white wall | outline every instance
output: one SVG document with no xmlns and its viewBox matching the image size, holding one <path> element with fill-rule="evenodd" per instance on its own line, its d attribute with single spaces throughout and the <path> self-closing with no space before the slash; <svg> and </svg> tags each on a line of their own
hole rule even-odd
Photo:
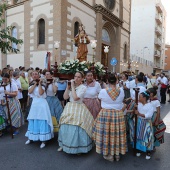
<svg viewBox="0 0 170 170">
<path fill-rule="evenodd" d="M 132 0 L 131 22 L 131 33 L 130 54 L 134 54 L 138 56 L 139 57 L 146 59 L 153 62 L 154 60 L 154 47 L 155 27 L 155 10 L 156 12 L 155 5 L 155 0 Z M 143 47 L 149 47 L 147 48 L 143 49 L 145 48 Z M 143 52 L 144 50 L 144 54 Z"/>
</svg>

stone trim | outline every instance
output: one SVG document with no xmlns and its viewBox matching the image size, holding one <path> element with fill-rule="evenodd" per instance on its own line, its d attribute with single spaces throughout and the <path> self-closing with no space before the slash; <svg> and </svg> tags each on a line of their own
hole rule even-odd
<svg viewBox="0 0 170 170">
<path fill-rule="evenodd" d="M 101 5 L 99 4 L 97 4 L 93 7 L 96 12 L 96 13 L 100 13 L 104 16 L 102 17 L 105 18 L 112 23 L 115 23 L 117 25 L 122 26 L 123 22 L 123 21 L 118 18 L 118 17 L 113 14 L 107 9 Z"/>
<path fill-rule="evenodd" d="M 82 3 L 88 7 L 94 10 L 94 8 L 89 4 L 83 0 L 77 0 Z M 93 4 L 95 4 L 95 1 L 93 0 Z"/>
<path fill-rule="evenodd" d="M 7 6 L 7 9 L 9 9 L 22 5 L 27 1 L 30 1 L 28 0 L 24 0 L 24 1 L 14 4 Z"/>
<path fill-rule="evenodd" d="M 34 31 L 33 31 L 34 33 L 34 37 L 30 39 L 34 39 L 34 50 L 32 51 L 38 50 L 36 51 L 41 51 L 42 49 L 42 47 L 43 45 L 43 49 L 46 50 L 48 49 L 48 36 L 49 36 L 48 32 L 49 28 L 48 27 L 49 21 L 46 15 L 44 14 L 42 14 L 38 16 L 37 17 L 34 22 Z M 38 22 L 40 19 L 44 19 L 45 23 L 45 44 L 38 44 L 39 33 L 38 30 Z M 30 32 L 31 34 L 31 31 Z"/>
</svg>

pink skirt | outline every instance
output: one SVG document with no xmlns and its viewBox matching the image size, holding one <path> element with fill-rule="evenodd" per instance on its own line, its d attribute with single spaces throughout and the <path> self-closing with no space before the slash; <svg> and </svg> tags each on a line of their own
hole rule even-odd
<svg viewBox="0 0 170 170">
<path fill-rule="evenodd" d="M 84 98 L 83 102 L 86 106 L 92 115 L 95 120 L 96 118 L 99 113 L 101 109 L 101 105 L 99 99 L 95 98 Z"/>
</svg>

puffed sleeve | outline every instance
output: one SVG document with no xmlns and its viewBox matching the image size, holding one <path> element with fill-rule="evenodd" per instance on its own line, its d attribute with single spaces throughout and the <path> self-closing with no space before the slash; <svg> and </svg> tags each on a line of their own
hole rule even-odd
<svg viewBox="0 0 170 170">
<path fill-rule="evenodd" d="M 99 93 L 98 98 L 101 99 L 103 98 L 104 90 L 106 89 L 102 89 Z"/>
<path fill-rule="evenodd" d="M 96 81 L 97 85 L 97 92 L 99 93 L 101 90 L 101 85 L 97 82 Z"/>
<path fill-rule="evenodd" d="M 160 104 L 159 100 L 156 100 L 155 104 L 156 108 L 161 106 L 160 105 Z"/>
<path fill-rule="evenodd" d="M 86 87 L 84 86 L 83 86 L 77 91 L 76 92 L 78 98 L 83 98 L 86 91 Z"/>
<path fill-rule="evenodd" d="M 148 119 L 152 118 L 154 111 L 153 106 L 149 103 L 147 107 L 147 112 L 146 110 L 145 118 Z"/>
<path fill-rule="evenodd" d="M 12 86 L 12 91 L 18 91 L 18 88 L 16 84 L 14 83 L 12 83 L 11 88 Z"/>
</svg>

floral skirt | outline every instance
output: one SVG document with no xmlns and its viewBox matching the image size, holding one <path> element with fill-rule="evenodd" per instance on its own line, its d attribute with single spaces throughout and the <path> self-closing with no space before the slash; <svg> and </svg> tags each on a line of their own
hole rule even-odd
<svg viewBox="0 0 170 170">
<path fill-rule="evenodd" d="M 98 115 L 95 121 L 93 128 L 93 139 L 96 145 L 96 152 L 103 155 L 107 156 L 108 154 L 113 155 L 125 154 L 127 150 L 126 133 L 126 128 L 124 116 L 123 112 L 121 110 L 119 111 L 111 109 L 102 109 Z"/>
<path fill-rule="evenodd" d="M 4 110 L 4 106 L 0 105 L 0 131 L 6 128 L 6 121 L 7 117 L 6 119 L 6 114 Z"/>
</svg>

